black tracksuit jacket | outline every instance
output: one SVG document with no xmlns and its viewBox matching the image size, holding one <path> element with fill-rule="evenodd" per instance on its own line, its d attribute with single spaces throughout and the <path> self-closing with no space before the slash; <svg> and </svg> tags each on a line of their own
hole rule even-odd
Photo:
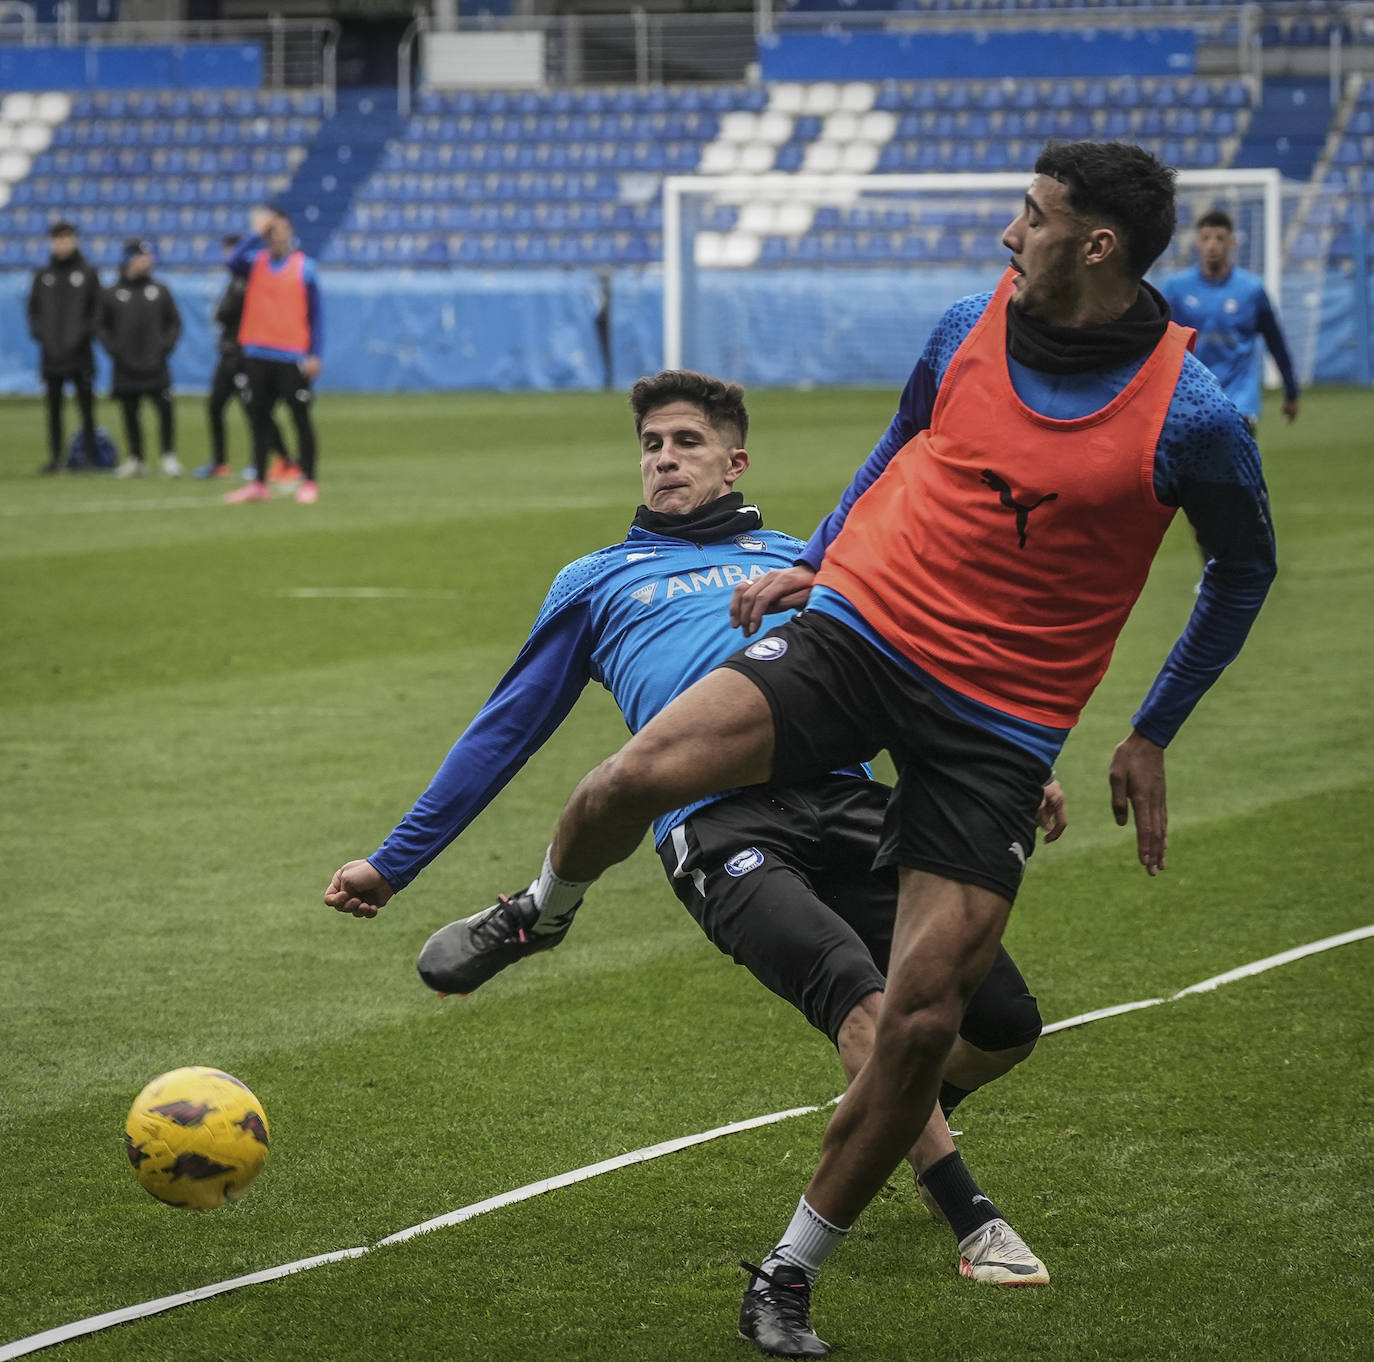
<svg viewBox="0 0 1374 1362">
<path fill-rule="evenodd" d="M 150 275 L 129 280 L 121 274 L 120 278 L 103 293 L 99 339 L 114 361 L 112 392 L 115 396 L 166 391 L 170 387 L 171 379 L 167 361 L 181 333 L 181 318 L 171 293 L 165 284 Z"/>
<path fill-rule="evenodd" d="M 34 275 L 29 297 L 27 311 L 30 334 L 40 346 L 42 375 L 46 378 L 90 375 L 94 369 L 92 341 L 97 332 L 101 302 L 101 288 L 97 272 L 78 251 L 62 261 L 54 257 Z"/>
</svg>

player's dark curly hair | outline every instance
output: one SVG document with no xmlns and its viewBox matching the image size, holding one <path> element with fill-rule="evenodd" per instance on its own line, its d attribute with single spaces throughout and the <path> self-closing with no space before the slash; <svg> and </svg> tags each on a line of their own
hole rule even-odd
<svg viewBox="0 0 1374 1362">
<path fill-rule="evenodd" d="M 1144 149 L 1126 142 L 1081 141 L 1063 144 L 1048 143 L 1035 163 L 1035 173 L 1048 176 L 1066 185 L 1068 206 L 1081 218 L 1111 225 L 1123 244 L 1125 264 L 1133 278 L 1140 279 L 1168 245 L 1176 227 L 1175 171 Z"/>
<path fill-rule="evenodd" d="M 1234 222 L 1230 214 L 1220 209 L 1213 209 L 1206 212 L 1199 217 L 1196 224 L 1198 230 L 1205 228 L 1222 228 L 1230 232 L 1234 232 Z"/>
<path fill-rule="evenodd" d="M 640 434 L 645 417 L 653 410 L 675 401 L 685 401 L 699 406 L 714 430 L 732 432 L 738 447 L 743 447 L 747 438 L 749 420 L 742 386 L 689 370 L 665 370 L 653 377 L 643 377 L 634 384 L 629 395 L 629 403 L 635 418 L 636 433 Z"/>
</svg>

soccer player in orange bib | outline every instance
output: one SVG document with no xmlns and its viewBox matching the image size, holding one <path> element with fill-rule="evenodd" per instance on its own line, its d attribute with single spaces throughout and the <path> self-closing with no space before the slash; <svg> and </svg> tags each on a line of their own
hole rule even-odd
<svg viewBox="0 0 1374 1362">
<path fill-rule="evenodd" d="M 247 280 L 238 335 L 250 392 L 255 477 L 242 488 L 225 496 L 226 503 L 269 500 L 267 461 L 272 438 L 271 415 L 278 400 L 286 402 L 295 424 L 300 481 L 294 492 L 296 502 L 312 505 L 318 498 L 316 478 L 317 444 L 311 416 L 314 382 L 322 368 L 323 315 L 316 263 L 295 246 L 290 219 L 279 211 L 263 210 L 254 214 L 253 234 L 239 244 L 226 262 L 231 273 Z"/>
<path fill-rule="evenodd" d="M 1166 865 L 1165 749 L 1201 696 L 1240 649 L 1276 571 L 1259 456 L 1242 416 L 1190 350 L 1192 334 L 1170 322 L 1167 303 L 1142 277 L 1170 240 L 1176 215 L 1173 172 L 1145 151 L 1125 144 L 1084 142 L 1045 148 L 1020 210 L 1002 237 L 1011 264 L 995 291 L 958 302 L 941 320 L 913 371 L 893 423 L 794 566 L 736 588 L 731 615 L 751 634 L 767 611 L 805 605 L 804 613 L 747 646 L 678 697 L 576 787 L 532 891 L 539 911 L 519 949 L 538 950 L 541 923 L 565 916 L 604 869 L 630 855 L 656 814 L 731 787 L 796 781 L 888 749 L 899 771 L 876 862 L 898 867 L 899 899 L 889 970 L 872 1052 L 828 1123 L 818 1167 L 780 1240 L 752 1273 L 740 1312 L 739 1333 L 769 1354 L 809 1358 L 829 1351 L 810 1323 L 815 1273 L 899 1163 L 934 1108 L 942 1069 L 968 1001 L 993 961 L 1035 837 L 1035 816 L 1051 764 L 1100 678 L 1173 514 L 1182 506 L 1209 558 L 1193 614 L 1110 761 L 1112 808 L 1119 825 L 1133 813 L 1139 862 L 1154 876 Z M 508 943 L 491 943 L 494 972 L 513 955 Z"/>
</svg>

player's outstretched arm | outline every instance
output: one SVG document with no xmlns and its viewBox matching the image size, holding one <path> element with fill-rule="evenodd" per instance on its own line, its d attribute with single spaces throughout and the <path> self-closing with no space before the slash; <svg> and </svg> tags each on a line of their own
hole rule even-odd
<svg viewBox="0 0 1374 1362">
<path fill-rule="evenodd" d="M 741 628 L 747 638 L 756 632 L 766 614 L 788 609 L 800 609 L 807 601 L 816 572 L 804 564 L 789 568 L 773 570 L 751 582 L 736 587 L 730 602 L 730 619 L 732 626 Z"/>
<path fill-rule="evenodd" d="M 1110 766 L 1109 777 L 1113 813 L 1118 826 L 1126 826 L 1129 812 L 1135 820 L 1139 861 L 1150 876 L 1154 876 L 1164 869 L 1167 844 L 1167 810 L 1164 748 L 1134 731 L 1116 747 Z"/>
<path fill-rule="evenodd" d="M 568 589 L 570 572 L 574 589 L 580 561 L 559 574 L 522 649 L 487 701 L 454 744 L 425 791 L 383 843 L 368 859 L 348 861 L 334 876 L 324 896 L 327 907 L 369 918 L 406 886 L 478 816 L 566 718 L 589 679 L 590 655 L 596 641 L 584 590 Z"/>
<path fill-rule="evenodd" d="M 393 888 L 368 860 L 349 861 L 335 872 L 324 896 L 327 905 L 342 913 L 348 913 L 360 918 L 373 918 L 393 895 Z"/>
</svg>

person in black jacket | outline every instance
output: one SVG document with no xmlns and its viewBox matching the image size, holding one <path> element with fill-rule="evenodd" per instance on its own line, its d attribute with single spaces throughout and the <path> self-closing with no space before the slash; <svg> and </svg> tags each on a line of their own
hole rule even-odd
<svg viewBox="0 0 1374 1362">
<path fill-rule="evenodd" d="M 136 239 L 125 242 L 124 261 L 118 281 L 104 292 L 100 323 L 100 340 L 114 361 L 112 393 L 121 403 L 130 457 L 115 470 L 115 477 L 139 476 L 145 472 L 142 435 L 137 411 L 142 396 L 150 397 L 158 413 L 161 441 L 161 467 L 164 474 L 178 477 L 183 469 L 174 451 L 174 420 L 168 359 L 181 333 L 181 318 L 169 288 L 152 278 L 153 244 Z"/>
<path fill-rule="evenodd" d="M 94 360 L 91 342 L 96 333 L 100 308 L 100 284 L 96 270 L 87 263 L 79 248 L 77 230 L 71 222 L 58 221 L 50 229 L 51 255 L 47 265 L 35 272 L 27 307 L 30 334 L 41 348 L 41 374 L 46 390 L 49 459 L 39 472 L 56 473 L 61 466 L 63 443 L 63 399 L 65 384 L 72 383 L 80 412 L 87 459 L 93 459 L 96 445 L 93 386 Z"/>
<path fill-rule="evenodd" d="M 226 455 L 224 409 L 232 398 L 237 397 L 249 419 L 251 436 L 251 396 L 242 349 L 238 341 L 238 330 L 242 314 L 246 281 L 231 274 L 229 283 L 216 308 L 214 320 L 219 332 L 219 359 L 212 380 L 207 405 L 212 457 L 210 462 L 197 468 L 192 476 L 201 479 L 224 477 L 230 473 Z M 281 432 L 274 419 L 269 416 L 270 452 L 283 462 L 285 458 Z M 240 234 L 224 236 L 222 243 L 226 259 L 241 240 Z"/>
</svg>

